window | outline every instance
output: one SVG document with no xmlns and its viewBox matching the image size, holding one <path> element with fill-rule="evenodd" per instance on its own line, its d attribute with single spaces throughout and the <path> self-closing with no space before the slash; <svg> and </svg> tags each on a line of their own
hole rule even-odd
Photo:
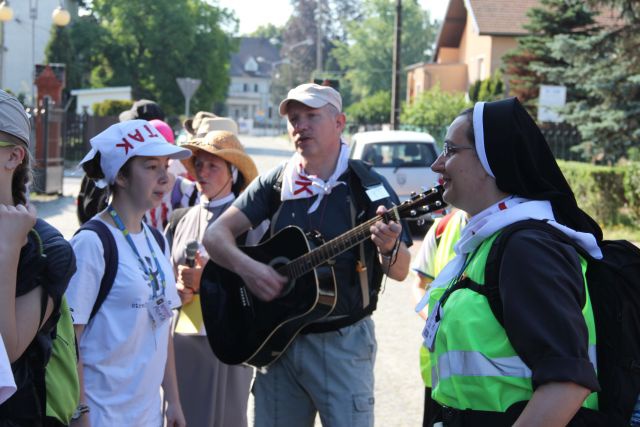
<svg viewBox="0 0 640 427">
<path fill-rule="evenodd" d="M 436 152 L 433 144 L 416 142 L 402 142 L 398 143 L 379 143 L 366 145 L 363 151 L 362 159 L 371 163 L 375 166 L 390 167 L 425 167 L 431 165 L 436 159 Z"/>
<path fill-rule="evenodd" d="M 259 86 L 256 82 L 256 84 L 254 84 L 254 92 L 259 92 Z"/>
</svg>

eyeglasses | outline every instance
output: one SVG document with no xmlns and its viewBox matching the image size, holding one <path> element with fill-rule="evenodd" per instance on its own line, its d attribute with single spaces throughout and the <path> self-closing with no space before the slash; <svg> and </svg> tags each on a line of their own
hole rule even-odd
<svg viewBox="0 0 640 427">
<path fill-rule="evenodd" d="M 475 147 L 471 146 L 457 146 L 452 144 L 448 142 L 444 142 L 443 149 L 441 154 L 445 157 L 448 158 L 455 154 L 457 151 L 467 149 L 475 149 Z"/>
<path fill-rule="evenodd" d="M 17 145 L 11 142 L 0 141 L 0 148 L 3 147 L 7 147 L 14 146 Z"/>
</svg>

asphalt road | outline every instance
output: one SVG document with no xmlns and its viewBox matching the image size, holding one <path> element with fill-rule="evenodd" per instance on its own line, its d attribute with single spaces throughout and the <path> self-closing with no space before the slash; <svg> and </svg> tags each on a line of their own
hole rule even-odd
<svg viewBox="0 0 640 427">
<path fill-rule="evenodd" d="M 403 283 L 387 279 L 376 311 L 373 316 L 376 326 L 376 333 L 378 344 L 378 351 L 375 369 L 375 412 L 376 426 L 421 426 L 423 398 L 423 387 L 420 377 L 418 365 L 418 351 L 421 341 L 420 333 L 423 323 L 413 311 L 411 299 L 411 284 L 416 278 L 411 274 Z M 65 174 L 62 196 L 37 196 L 32 200 L 40 216 L 59 229 L 66 238 L 70 238 L 78 227 L 75 211 L 75 198 L 78 192 L 82 173 L 77 170 L 68 170 Z M 255 160 L 260 172 L 265 172 L 288 158 L 292 154 L 290 142 L 283 138 L 241 136 L 241 140 Z M 414 255 L 421 243 L 421 239 L 416 238 L 410 252 Z"/>
</svg>

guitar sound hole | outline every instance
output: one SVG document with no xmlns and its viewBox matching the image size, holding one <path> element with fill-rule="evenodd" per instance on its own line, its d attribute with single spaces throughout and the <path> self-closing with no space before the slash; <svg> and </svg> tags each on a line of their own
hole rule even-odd
<svg viewBox="0 0 640 427">
<path fill-rule="evenodd" d="M 272 259 L 269 265 L 276 270 L 288 264 L 290 261 L 289 259 L 283 256 Z M 290 294 L 293 289 L 295 285 L 296 279 L 291 280 L 285 284 L 281 293 L 278 298 L 282 298 Z"/>
</svg>

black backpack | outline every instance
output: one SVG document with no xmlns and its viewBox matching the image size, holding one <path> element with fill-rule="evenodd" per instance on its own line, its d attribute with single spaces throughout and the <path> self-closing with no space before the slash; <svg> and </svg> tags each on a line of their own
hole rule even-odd
<svg viewBox="0 0 640 427">
<path fill-rule="evenodd" d="M 85 174 L 81 182 L 80 190 L 77 199 L 77 216 L 80 224 L 84 224 L 99 212 L 100 212 L 106 208 L 108 204 L 109 194 L 109 187 L 101 188 L 97 187 L 94 180 L 89 178 Z"/>
<path fill-rule="evenodd" d="M 598 379 L 602 390 L 599 394 L 599 409 L 607 418 L 607 426 L 625 426 L 629 424 L 635 403 L 640 396 L 640 249 L 626 240 L 603 241 L 599 244 L 603 254 L 602 260 L 594 259 L 582 248 L 577 245 L 561 231 L 544 221 L 536 220 L 524 220 L 505 227 L 494 242 L 488 256 L 485 269 L 485 286 L 474 286 L 472 289 L 486 296 L 496 319 L 503 325 L 503 309 L 499 291 L 499 267 L 507 242 L 512 235 L 523 229 L 535 229 L 544 231 L 564 243 L 572 245 L 580 255 L 589 262 L 586 275 L 596 328 Z"/>
<path fill-rule="evenodd" d="M 17 388 L 16 392 L 0 406 L 0 426 L 43 426 L 56 425 L 56 421 L 46 417 L 47 396 L 46 379 L 46 370 L 56 343 L 62 339 L 58 332 L 58 321 L 61 315 L 62 305 L 56 309 L 44 323 L 43 322 L 49 295 L 45 290 L 41 303 L 40 328 L 32 341 L 24 352 L 11 366 Z M 28 237 L 28 242 L 22 249 L 17 274 L 18 286 L 27 284 L 27 288 L 18 293 L 22 295 L 41 284 L 46 290 L 45 282 L 50 279 L 49 267 L 54 267 L 58 273 L 70 278 L 75 271 L 75 257 L 72 249 L 57 229 L 38 218 Z M 74 341 L 63 344 L 75 347 Z M 75 360 L 71 362 L 75 365 Z"/>
<path fill-rule="evenodd" d="M 83 230 L 88 230 L 96 233 L 101 241 L 103 248 L 103 254 L 105 265 L 105 270 L 100 285 L 97 297 L 91 312 L 89 319 L 92 319 L 98 311 L 110 292 L 117 273 L 118 259 L 118 253 L 116 243 L 113 235 L 106 224 L 96 219 L 92 219 L 82 225 L 76 232 L 76 234 Z M 165 250 L 165 241 L 162 234 L 154 227 L 149 227 L 163 254 Z"/>
</svg>

